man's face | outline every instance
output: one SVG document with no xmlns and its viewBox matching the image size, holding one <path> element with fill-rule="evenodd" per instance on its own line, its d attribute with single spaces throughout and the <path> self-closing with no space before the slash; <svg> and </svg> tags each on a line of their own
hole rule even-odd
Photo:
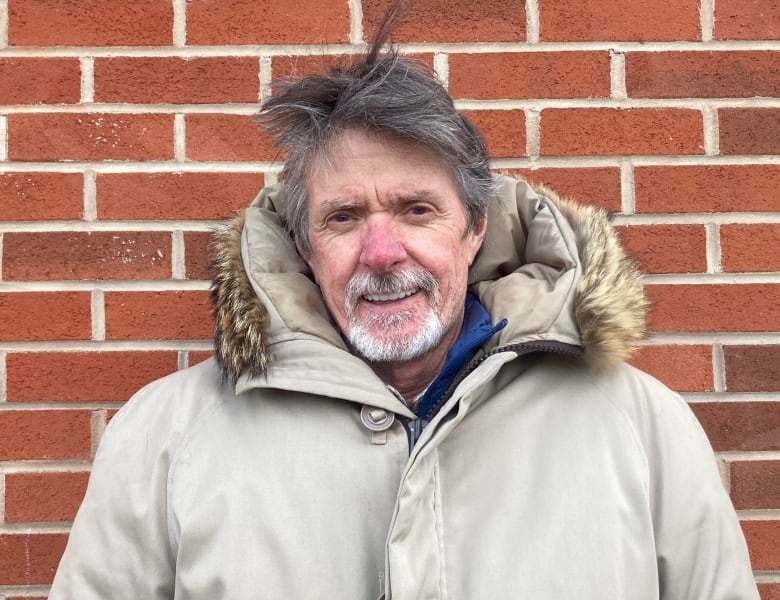
<svg viewBox="0 0 780 600">
<path fill-rule="evenodd" d="M 411 142 L 349 130 L 330 144 L 328 160 L 314 166 L 308 178 L 310 255 L 308 260 L 331 314 L 355 350 L 370 362 L 402 362 L 412 360 L 432 351 L 445 354 L 456 338 L 462 321 L 468 269 L 480 246 L 484 235 L 484 222 L 474 231 L 467 231 L 466 213 L 449 170 L 437 155 Z"/>
</svg>

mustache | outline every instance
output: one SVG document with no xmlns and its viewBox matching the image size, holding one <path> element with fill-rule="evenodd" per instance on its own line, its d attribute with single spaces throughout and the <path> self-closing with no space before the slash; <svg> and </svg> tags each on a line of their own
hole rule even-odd
<svg viewBox="0 0 780 600">
<path fill-rule="evenodd" d="M 396 293 L 416 289 L 421 289 L 433 297 L 437 297 L 438 283 L 431 272 L 422 268 L 408 268 L 403 270 L 385 273 L 376 273 L 366 272 L 354 275 L 348 282 L 345 289 L 345 298 L 348 312 L 353 313 L 361 296 L 367 295 Z"/>
</svg>

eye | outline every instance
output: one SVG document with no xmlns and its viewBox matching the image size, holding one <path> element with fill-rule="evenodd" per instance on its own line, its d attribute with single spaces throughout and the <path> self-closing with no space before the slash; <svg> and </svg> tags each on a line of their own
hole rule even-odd
<svg viewBox="0 0 780 600">
<path fill-rule="evenodd" d="M 328 216 L 326 223 L 329 228 L 341 231 L 348 229 L 354 223 L 355 219 L 351 213 L 340 211 L 332 214 Z"/>
<path fill-rule="evenodd" d="M 433 217 L 434 211 L 430 205 L 422 203 L 418 203 L 409 206 L 406 212 L 408 218 L 415 222 L 423 222 Z"/>
</svg>

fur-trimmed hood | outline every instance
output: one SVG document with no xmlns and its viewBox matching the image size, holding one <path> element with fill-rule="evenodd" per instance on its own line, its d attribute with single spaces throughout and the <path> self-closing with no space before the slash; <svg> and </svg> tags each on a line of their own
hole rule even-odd
<svg viewBox="0 0 780 600">
<path fill-rule="evenodd" d="M 596 368 L 607 368 L 625 359 L 643 335 L 646 306 L 638 271 L 625 255 L 605 212 L 564 200 L 546 188 L 531 189 L 526 183 L 502 176 L 499 197 L 488 209 L 488 227 L 483 247 L 469 272 L 469 287 L 485 305 L 495 321 L 506 318 L 509 322 L 493 342 L 498 347 L 536 341 L 551 341 L 581 348 L 584 360 Z M 251 206 L 215 232 L 212 297 L 214 303 L 216 357 L 226 380 L 263 377 L 274 366 L 276 355 L 289 357 L 289 341 L 326 343 L 344 351 L 348 350 L 329 315 L 309 269 L 282 226 L 279 217 L 285 196 L 279 184 L 263 189 Z M 325 354 L 326 347 L 305 345 Z"/>
</svg>

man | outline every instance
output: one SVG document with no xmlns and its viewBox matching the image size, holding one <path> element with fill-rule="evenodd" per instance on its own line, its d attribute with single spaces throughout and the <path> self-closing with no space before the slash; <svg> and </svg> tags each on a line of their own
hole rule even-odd
<svg viewBox="0 0 780 600">
<path fill-rule="evenodd" d="M 603 215 L 507 178 L 492 178 L 481 138 L 429 72 L 393 54 L 378 56 L 379 45 L 352 66 L 287 84 L 264 105 L 259 118 L 288 156 L 278 184 L 264 190 L 249 209 L 220 234 L 215 268 L 216 358 L 147 386 L 120 411 L 107 429 L 50 598 L 207 599 L 225 598 L 432 599 L 758 599 L 741 532 L 705 436 L 683 401 L 655 380 L 621 363 L 642 333 L 645 303 L 637 276 Z"/>
</svg>

